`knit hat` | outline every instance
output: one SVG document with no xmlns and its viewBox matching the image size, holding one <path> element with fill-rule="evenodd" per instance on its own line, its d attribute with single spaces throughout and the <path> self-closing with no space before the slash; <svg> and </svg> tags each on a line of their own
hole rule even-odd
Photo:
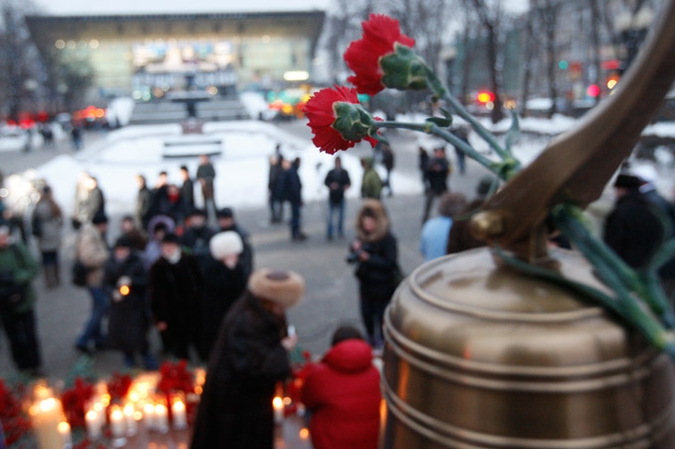
<svg viewBox="0 0 675 449">
<path fill-rule="evenodd" d="M 635 176 L 628 174 L 619 174 L 616 179 L 615 184 L 614 182 L 614 187 L 621 188 L 635 189 L 639 188 L 642 184 L 641 179 Z"/>
<path fill-rule="evenodd" d="M 175 244 L 180 245 L 181 242 L 179 237 L 175 234 L 173 233 L 168 233 L 163 236 L 161 243 L 171 243 Z"/>
<path fill-rule="evenodd" d="M 92 219 L 92 223 L 95 225 L 106 223 L 108 223 L 108 218 L 104 212 L 100 211 L 96 213 Z"/>
<path fill-rule="evenodd" d="M 217 211 L 217 218 L 232 218 L 234 215 L 232 208 L 226 207 Z"/>
<path fill-rule="evenodd" d="M 189 213 L 188 216 L 206 216 L 206 213 L 204 209 L 196 208 L 192 208 Z"/>
<path fill-rule="evenodd" d="M 114 248 L 132 248 L 133 244 L 132 240 L 128 237 L 123 235 L 117 239 L 115 243 Z"/>
<path fill-rule="evenodd" d="M 225 257 L 230 255 L 241 254 L 243 250 L 243 243 L 241 238 L 237 232 L 233 231 L 226 231 L 217 234 L 210 239 L 209 246 L 212 257 L 217 260 L 221 260 Z"/>
<path fill-rule="evenodd" d="M 252 273 L 249 279 L 248 288 L 252 294 L 260 298 L 279 304 L 285 308 L 289 308 L 296 304 L 303 297 L 305 288 L 305 281 L 300 275 L 292 271 L 275 270 L 267 269 L 258 269 Z"/>
</svg>

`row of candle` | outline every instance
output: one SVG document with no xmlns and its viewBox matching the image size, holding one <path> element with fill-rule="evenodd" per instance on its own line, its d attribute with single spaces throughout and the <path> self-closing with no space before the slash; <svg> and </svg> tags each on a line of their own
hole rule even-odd
<svg viewBox="0 0 675 449">
<path fill-rule="evenodd" d="M 138 403 L 127 402 L 124 406 L 116 405 L 111 406 L 109 412 L 110 428 L 113 438 L 121 438 L 125 436 L 134 436 L 138 430 L 138 422 L 143 420 L 147 430 L 165 433 L 169 431 L 169 416 L 167 404 L 162 400 L 157 400 Z M 106 409 L 102 408 L 100 402 L 95 402 L 86 413 L 85 419 L 88 438 L 94 440 L 98 439 L 102 436 L 103 428 L 106 423 Z M 176 397 L 171 402 L 171 412 L 173 428 L 178 429 L 188 428 L 186 403 L 180 398 Z"/>
</svg>

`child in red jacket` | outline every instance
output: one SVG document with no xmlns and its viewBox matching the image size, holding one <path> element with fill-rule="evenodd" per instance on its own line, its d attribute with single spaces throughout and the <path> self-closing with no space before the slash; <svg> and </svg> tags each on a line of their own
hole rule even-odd
<svg viewBox="0 0 675 449">
<path fill-rule="evenodd" d="M 310 412 L 311 416 L 309 428 L 314 449 L 377 449 L 380 417 L 379 411 L 381 399 L 379 370 L 372 364 L 373 355 L 371 347 L 363 338 L 360 332 L 352 327 L 340 327 L 334 334 L 331 348 L 320 363 L 308 373 L 301 391 L 301 400 Z"/>
</svg>

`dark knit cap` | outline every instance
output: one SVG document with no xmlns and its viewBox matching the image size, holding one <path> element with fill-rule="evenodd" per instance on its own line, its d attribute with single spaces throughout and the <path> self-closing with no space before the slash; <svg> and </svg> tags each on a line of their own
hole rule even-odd
<svg viewBox="0 0 675 449">
<path fill-rule="evenodd" d="M 133 248 L 133 240 L 126 236 L 120 236 L 116 241 L 114 247 L 117 248 Z"/>
<path fill-rule="evenodd" d="M 107 215 L 103 212 L 97 212 L 92 219 L 92 223 L 96 225 L 99 224 L 108 223 L 108 219 Z"/>
<path fill-rule="evenodd" d="M 226 207 L 217 211 L 217 218 L 230 218 L 234 217 L 234 214 L 232 208 Z"/>
<path fill-rule="evenodd" d="M 637 189 L 642 185 L 642 181 L 636 176 L 625 174 L 619 174 L 616 179 L 615 184 L 614 182 L 614 187 L 620 188 Z"/>
<path fill-rule="evenodd" d="M 180 239 L 176 234 L 172 233 L 168 233 L 162 237 L 161 243 L 171 243 L 175 244 L 180 245 Z"/>
</svg>

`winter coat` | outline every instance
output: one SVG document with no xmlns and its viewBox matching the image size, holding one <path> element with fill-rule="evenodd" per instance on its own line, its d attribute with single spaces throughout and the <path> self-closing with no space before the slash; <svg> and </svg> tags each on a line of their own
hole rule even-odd
<svg viewBox="0 0 675 449">
<path fill-rule="evenodd" d="M 475 248 L 486 246 L 487 242 L 474 238 L 470 231 L 470 220 L 464 218 L 480 210 L 484 202 L 482 199 L 476 199 L 468 204 L 463 211 L 459 213 L 459 218 L 454 221 L 449 231 L 446 254 L 451 254 Z"/>
<path fill-rule="evenodd" d="M 380 404 L 382 397 L 380 390 L 380 377 L 379 372 L 372 362 L 372 350 L 368 343 L 359 339 L 349 339 L 338 343 L 329 350 L 321 362 L 311 369 L 304 381 L 300 395 L 301 401 L 311 413 L 309 428 L 314 449 L 376 449 L 378 445 L 378 435 L 380 420 Z"/>
<path fill-rule="evenodd" d="M 74 218 L 81 224 L 89 223 L 97 213 L 105 211 L 105 199 L 102 190 L 98 187 L 88 190 L 78 185 L 74 207 Z"/>
<path fill-rule="evenodd" d="M 202 279 L 196 258 L 191 255 L 183 253 L 179 261 L 175 264 L 171 263 L 162 256 L 151 266 L 148 277 L 150 303 L 155 323 L 162 322 L 167 323 L 167 329 L 163 333 L 165 341 L 169 347 L 186 346 L 190 343 L 198 344 L 200 332 L 200 308 Z"/>
<path fill-rule="evenodd" d="M 208 359 L 224 317 L 234 303 L 245 291 L 248 279 L 241 262 L 232 270 L 222 263 L 211 258 L 206 267 L 203 278 L 203 294 L 200 313 L 201 314 L 202 334 L 200 349 L 200 355 L 204 360 Z"/>
<path fill-rule="evenodd" d="M 302 204 L 302 197 L 301 193 L 302 189 L 302 184 L 296 166 L 292 166 L 288 170 L 284 172 L 283 179 L 283 199 L 293 204 L 299 205 Z"/>
<path fill-rule="evenodd" d="M 643 268 L 658 248 L 664 234 L 664 229 L 652 209 L 653 207 L 641 193 L 635 189 L 631 189 L 628 193 L 618 199 L 613 210 L 606 219 L 604 230 L 604 239 L 606 244 L 630 266 L 634 268 Z"/>
<path fill-rule="evenodd" d="M 146 186 L 138 190 L 135 207 L 135 217 L 137 226 L 141 227 L 142 229 L 146 229 L 150 220 L 151 216 L 150 216 L 152 204 L 152 193 Z"/>
<path fill-rule="evenodd" d="M 33 219 L 34 233 L 38 229 L 38 247 L 41 252 L 49 252 L 56 251 L 60 248 L 62 240 L 62 234 L 63 220 L 60 214 L 55 214 L 49 201 L 45 200 L 40 200 L 36 205 L 33 214 Z"/>
<path fill-rule="evenodd" d="M 452 218 L 445 216 L 439 216 L 426 221 L 423 226 L 419 243 L 420 251 L 427 261 L 444 256 L 446 253 L 448 239 L 451 227 L 453 226 L 453 222 Z"/>
<path fill-rule="evenodd" d="M 108 343 L 111 348 L 129 352 L 144 352 L 147 348 L 147 332 L 150 322 L 150 313 L 147 298 L 147 276 L 142 264 L 142 260 L 134 251 L 123 261 L 119 261 L 112 257 L 106 262 L 103 287 L 112 299 L 110 303 L 108 327 Z M 123 275 L 131 278 L 130 293 L 116 301 L 113 291 L 119 289 L 118 281 Z"/>
<path fill-rule="evenodd" d="M 13 293 L 21 292 L 21 296 L 17 296 L 17 300 L 0 307 L 0 310 L 5 310 L 15 314 L 21 314 L 27 312 L 32 309 L 37 299 L 36 293 L 31 283 L 32 279 L 36 277 L 39 272 L 39 266 L 36 260 L 32 256 L 28 248 L 21 242 L 9 244 L 6 248 L 0 248 L 0 301 L 8 299 Z"/>
<path fill-rule="evenodd" d="M 86 283 L 88 287 L 101 287 L 103 280 L 104 266 L 109 257 L 110 253 L 106 242 L 103 236 L 97 227 L 90 223 L 86 223 L 79 231 L 76 244 L 76 257 L 88 270 Z"/>
<path fill-rule="evenodd" d="M 429 188 L 432 193 L 439 195 L 447 191 L 448 190 L 447 183 L 450 168 L 449 161 L 444 157 L 440 158 L 438 157 L 434 157 L 429 160 L 427 168 L 427 179 L 429 184 Z"/>
<path fill-rule="evenodd" d="M 351 185 L 351 181 L 347 170 L 334 168 L 327 173 L 324 183 L 329 189 L 329 200 L 331 204 L 341 204 L 344 198 L 345 189 Z M 333 183 L 337 184 L 336 188 L 330 188 Z"/>
<path fill-rule="evenodd" d="M 193 181 L 188 178 L 184 182 L 180 189 L 180 194 L 187 209 L 188 214 L 194 207 L 194 188 Z"/>
<path fill-rule="evenodd" d="M 373 168 L 369 168 L 364 171 L 362 179 L 361 192 L 361 198 L 367 198 L 380 199 L 383 183 L 377 172 Z"/>
<path fill-rule="evenodd" d="M 193 227 L 187 228 L 181 237 L 181 243 L 186 249 L 186 251 L 196 257 L 201 267 L 204 268 L 207 262 L 210 258 L 209 242 L 216 233 L 209 227 L 205 225 L 200 227 Z"/>
<path fill-rule="evenodd" d="M 276 201 L 283 201 L 283 186 L 281 181 L 285 173 L 281 165 L 281 160 L 276 164 L 270 166 L 268 181 L 268 189 L 270 193 L 270 199 Z"/>
<path fill-rule="evenodd" d="M 285 320 L 265 310 L 256 297 L 247 291 L 232 307 L 224 321 L 208 365 L 208 372 L 197 415 L 191 449 L 231 448 L 262 449 L 273 449 L 274 442 L 273 433 L 274 429 L 272 401 L 274 396 L 276 383 L 287 378 L 291 372 L 287 353 L 281 344 L 286 326 Z"/>
<path fill-rule="evenodd" d="M 391 298 L 398 284 L 397 273 L 398 268 L 397 259 L 397 240 L 389 230 L 389 220 L 382 204 L 376 200 L 366 200 L 357 216 L 357 237 L 362 245 L 361 249 L 370 255 L 369 259 L 364 261 L 358 260 L 355 274 L 359 281 L 360 294 L 362 298 L 387 300 Z M 367 235 L 360 226 L 363 212 L 367 207 L 376 213 L 376 229 Z"/>
</svg>

